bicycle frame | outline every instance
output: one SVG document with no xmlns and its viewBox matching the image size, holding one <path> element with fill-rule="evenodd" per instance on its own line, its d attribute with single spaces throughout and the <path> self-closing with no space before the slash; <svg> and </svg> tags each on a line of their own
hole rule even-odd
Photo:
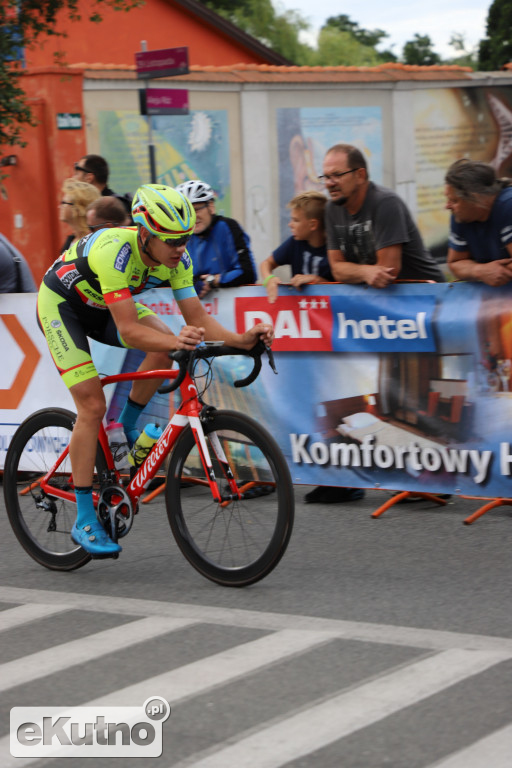
<svg viewBox="0 0 512 768">
<path fill-rule="evenodd" d="M 182 401 L 178 409 L 167 425 L 162 434 L 125 488 L 134 509 L 141 495 L 157 473 L 165 459 L 174 446 L 184 428 L 190 424 L 203 466 L 214 500 L 224 505 L 234 498 L 240 498 L 244 489 L 239 489 L 219 440 L 214 437 L 213 446 L 218 460 L 231 491 L 231 496 L 221 496 L 199 417 L 202 406 L 193 378 L 187 373 L 180 386 Z M 59 467 L 69 453 L 69 444 L 46 475 L 30 485 L 22 493 L 26 493 L 38 486 L 51 496 L 75 502 L 74 492 L 57 488 L 48 484 L 49 479 L 58 472 Z M 129 372 L 103 377 L 101 383 L 103 387 L 113 383 L 146 379 L 177 379 L 178 370 L 165 369 L 139 372 Z M 104 426 L 101 424 L 98 438 L 107 460 L 107 468 L 120 483 L 120 471 L 116 469 Z M 100 495 L 95 491 L 93 495 L 95 506 Z"/>
</svg>

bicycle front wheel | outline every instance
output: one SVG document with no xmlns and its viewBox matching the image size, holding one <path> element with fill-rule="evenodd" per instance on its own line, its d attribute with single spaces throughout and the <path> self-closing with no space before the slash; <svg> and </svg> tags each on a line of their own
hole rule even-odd
<svg viewBox="0 0 512 768">
<path fill-rule="evenodd" d="M 220 504 L 214 500 L 191 428 L 185 429 L 171 455 L 166 486 L 166 506 L 172 532 L 180 549 L 186 558 L 202 575 L 219 584 L 227 586 L 246 586 L 263 578 L 273 570 L 285 552 L 292 530 L 294 515 L 294 495 L 289 469 L 277 443 L 256 421 L 240 413 L 228 411 L 215 411 L 202 424 L 215 475 L 224 501 Z M 242 497 L 230 499 L 231 492 L 226 475 L 226 459 Z"/>
<path fill-rule="evenodd" d="M 50 489 L 43 493 L 39 481 L 47 474 L 69 442 L 76 415 L 70 411 L 58 408 L 47 408 L 32 414 L 20 426 L 13 437 L 7 452 L 4 470 L 4 496 L 8 517 L 17 539 L 28 554 L 41 565 L 53 570 L 67 571 L 81 567 L 91 559 L 90 555 L 72 541 L 70 534 L 76 515 L 76 503 L 52 496 L 51 488 L 74 491 L 69 456 L 63 461 L 49 481 Z M 98 448 L 93 489 L 97 490 L 99 486 L 99 474 L 107 468 L 106 458 L 98 442 Z"/>
</svg>

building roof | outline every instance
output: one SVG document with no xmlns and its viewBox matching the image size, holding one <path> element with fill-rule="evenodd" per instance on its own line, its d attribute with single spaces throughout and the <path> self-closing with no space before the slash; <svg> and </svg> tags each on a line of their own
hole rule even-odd
<svg viewBox="0 0 512 768">
<path fill-rule="evenodd" d="M 338 66 L 328 67 L 316 66 L 312 67 L 239 63 L 235 65 L 213 66 L 190 65 L 189 74 L 160 79 L 176 82 L 189 82 L 275 83 L 299 84 L 314 83 L 368 83 L 408 81 L 439 81 L 470 80 L 474 74 L 470 68 L 451 65 L 420 66 L 388 63 L 373 67 Z M 129 65 L 89 64 L 74 64 L 73 68 L 82 68 L 87 79 L 131 80 L 136 78 L 135 66 Z M 193 0 L 180 0 L 180 2 L 190 2 Z"/>
<path fill-rule="evenodd" d="M 171 4 L 177 5 L 190 12 L 229 37 L 235 40 L 252 52 L 268 61 L 270 64 L 281 65 L 290 65 L 292 62 L 285 58 L 275 51 L 269 48 L 247 33 L 202 3 L 195 0 L 167 0 Z"/>
</svg>

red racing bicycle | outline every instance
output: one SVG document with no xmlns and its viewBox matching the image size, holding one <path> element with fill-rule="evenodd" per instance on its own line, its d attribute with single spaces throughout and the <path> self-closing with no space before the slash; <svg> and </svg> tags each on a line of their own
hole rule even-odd
<svg viewBox="0 0 512 768">
<path fill-rule="evenodd" d="M 275 372 L 272 352 L 261 343 L 249 351 L 230 348 L 214 342 L 189 351 L 174 352 L 170 357 L 178 363 L 179 369 L 124 373 L 102 378 L 103 385 L 134 379 L 168 379 L 172 382 L 160 388 L 161 393 L 180 389 L 181 402 L 162 434 L 141 465 L 124 478 L 116 468 L 103 424 L 99 432 L 93 488 L 93 495 L 98 519 L 115 542 L 131 530 L 141 496 L 168 458 L 165 493 L 167 515 L 174 538 L 188 562 L 208 579 L 225 586 L 245 586 L 260 580 L 273 570 L 285 552 L 292 530 L 294 515 L 294 496 L 290 473 L 283 454 L 272 436 L 255 420 L 237 411 L 219 410 L 205 403 L 202 397 L 211 383 L 214 358 L 227 355 L 247 355 L 253 358 L 253 368 L 246 378 L 234 382 L 235 387 L 246 386 L 256 379 L 261 369 L 261 357 L 265 349 Z M 4 469 L 4 494 L 9 521 L 21 545 L 32 558 L 47 568 L 64 571 L 79 568 L 91 560 L 91 555 L 73 542 L 70 533 L 77 512 L 69 455 L 69 440 L 76 416 L 70 411 L 59 408 L 45 408 L 29 416 L 16 431 L 8 449 Z"/>
</svg>

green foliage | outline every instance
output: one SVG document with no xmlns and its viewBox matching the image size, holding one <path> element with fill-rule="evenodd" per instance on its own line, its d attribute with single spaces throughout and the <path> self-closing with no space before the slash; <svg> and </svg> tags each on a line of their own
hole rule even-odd
<svg viewBox="0 0 512 768">
<path fill-rule="evenodd" d="M 488 11 L 486 30 L 486 37 L 480 41 L 478 62 L 480 70 L 485 71 L 499 70 L 504 65 L 512 61 L 512 0 L 494 0 Z"/>
<path fill-rule="evenodd" d="M 300 42 L 299 36 L 301 32 L 310 28 L 307 22 L 297 11 L 287 10 L 282 13 L 277 13 L 272 4 L 271 0 L 242 0 L 234 2 L 230 0 L 206 0 L 205 5 L 224 17 L 268 47 L 276 51 L 291 62 L 303 65 L 310 63 L 310 58 L 313 52 L 310 47 Z"/>
<path fill-rule="evenodd" d="M 361 28 L 358 23 L 351 20 L 349 16 L 342 14 L 337 16 L 328 18 L 323 26 L 336 28 L 343 32 L 347 32 L 352 35 L 355 39 L 363 45 L 374 48 L 378 46 L 384 38 L 389 37 L 388 33 L 380 29 L 368 30 Z"/>
<path fill-rule="evenodd" d="M 345 13 L 334 17 L 329 17 L 321 31 L 333 29 L 347 34 L 365 50 L 361 50 L 348 41 L 346 37 L 341 38 L 339 43 L 346 47 L 346 54 L 341 54 L 341 57 L 348 65 L 363 66 L 366 64 L 358 64 L 358 61 L 365 61 L 369 60 L 374 61 L 374 65 L 386 62 L 393 62 L 397 61 L 396 55 L 390 50 L 380 51 L 376 50 L 385 38 L 389 37 L 388 33 L 380 29 L 368 30 L 360 27 L 358 23 L 352 20 Z M 356 60 L 348 62 L 348 57 L 353 54 Z M 376 56 L 371 56 L 368 49 L 372 49 Z"/>
<path fill-rule="evenodd" d="M 405 64 L 412 65 L 425 65 L 425 66 L 441 64 L 441 57 L 433 50 L 431 38 L 427 35 L 421 35 L 416 33 L 411 41 L 406 42 L 403 49 L 402 59 Z"/>
<path fill-rule="evenodd" d="M 376 50 L 357 41 L 350 32 L 337 29 L 332 26 L 324 26 L 319 33 L 318 48 L 315 54 L 315 64 L 323 66 L 375 66 L 382 62 Z"/>
<path fill-rule="evenodd" d="M 72 21 L 81 21 L 78 9 L 78 0 L 1 0 L 0 5 L 0 146 L 11 145 L 25 146 L 22 135 L 26 126 L 35 124 L 33 117 L 20 84 L 20 78 L 24 63 L 22 59 L 23 49 L 34 47 L 43 35 L 64 36 L 55 29 L 59 12 L 64 8 Z M 92 0 L 88 17 L 95 21 L 101 20 L 97 6 L 107 6 L 117 10 L 128 10 L 143 4 L 143 0 Z"/>
<path fill-rule="evenodd" d="M 449 45 L 459 54 L 454 57 L 447 59 L 444 63 L 452 65 L 456 65 L 465 67 L 469 67 L 475 70 L 477 66 L 477 52 L 476 48 L 472 49 L 467 47 L 464 35 L 460 33 L 452 33 L 449 43 Z"/>
</svg>

